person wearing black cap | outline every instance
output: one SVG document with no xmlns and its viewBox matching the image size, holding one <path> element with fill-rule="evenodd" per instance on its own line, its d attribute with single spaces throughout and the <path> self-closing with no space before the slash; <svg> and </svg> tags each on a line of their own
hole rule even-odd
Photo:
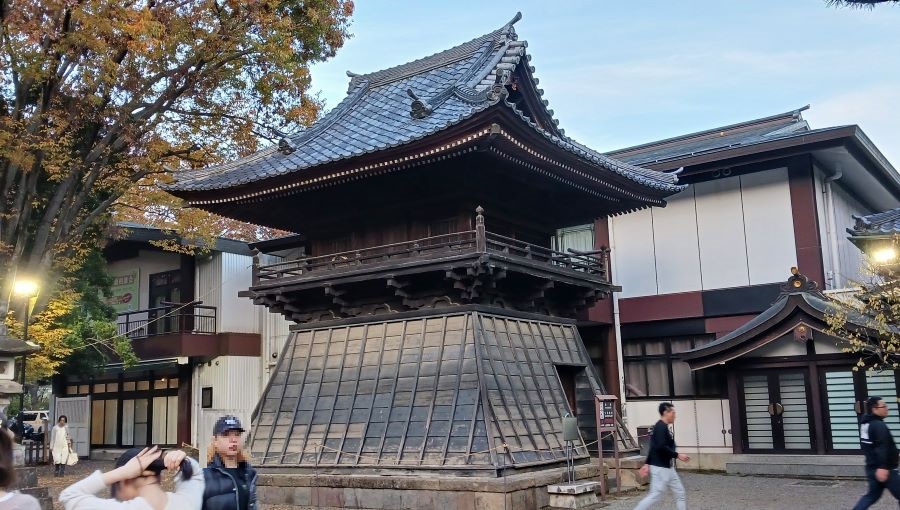
<svg viewBox="0 0 900 510">
<path fill-rule="evenodd" d="M 853 510 L 865 510 L 878 501 L 882 495 L 885 488 L 889 490 L 894 497 L 900 502 L 900 475 L 897 470 L 900 459 L 900 454 L 893 438 L 891 432 L 883 420 L 888 414 L 888 406 L 881 397 L 871 396 L 865 401 L 868 411 L 862 418 L 860 422 L 860 440 L 862 449 L 865 455 L 865 466 L 868 483 L 868 491 L 857 503 Z"/>
<path fill-rule="evenodd" d="M 168 452 L 164 457 L 158 447 L 148 448 L 133 448 L 120 455 L 113 470 L 103 473 L 97 471 L 88 477 L 70 486 L 61 492 L 59 498 L 66 510 L 189 510 L 201 508 L 203 489 L 203 476 L 196 461 L 187 457 L 183 451 L 176 450 Z M 172 493 L 164 492 L 160 485 L 162 471 L 167 469 L 173 472 L 180 470 L 182 476 L 176 479 L 176 491 Z M 109 488 L 113 499 L 106 499 L 98 495 Z"/>
<path fill-rule="evenodd" d="M 243 436 L 244 430 L 239 420 L 233 416 L 222 416 L 214 425 L 212 443 L 208 449 L 208 465 L 204 470 L 205 488 L 203 499 L 203 510 L 257 510 L 256 488 L 257 472 L 250 466 L 247 455 L 243 452 Z"/>
</svg>

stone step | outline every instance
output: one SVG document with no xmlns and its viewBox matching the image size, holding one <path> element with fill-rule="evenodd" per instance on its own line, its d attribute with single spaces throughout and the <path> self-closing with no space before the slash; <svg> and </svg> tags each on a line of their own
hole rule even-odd
<svg viewBox="0 0 900 510">
<path fill-rule="evenodd" d="M 726 462 L 726 470 L 727 474 L 746 475 L 840 478 L 864 478 L 864 458 L 859 455 L 735 455 Z"/>
</svg>

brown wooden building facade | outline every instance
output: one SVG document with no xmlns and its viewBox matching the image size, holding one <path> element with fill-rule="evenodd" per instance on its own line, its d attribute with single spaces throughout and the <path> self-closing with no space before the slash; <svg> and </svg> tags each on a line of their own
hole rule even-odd
<svg viewBox="0 0 900 510">
<path fill-rule="evenodd" d="M 536 465 L 556 465 L 563 459 L 561 419 L 566 412 L 578 416 L 583 436 L 577 455 L 585 459 L 585 447 L 595 442 L 593 395 L 606 391 L 579 336 L 578 321 L 591 305 L 617 290 L 610 280 L 608 248 L 569 251 L 551 243 L 561 229 L 603 217 L 665 204 L 666 197 L 683 189 L 674 174 L 652 171 L 609 158 L 566 137 L 543 98 L 526 47 L 512 28 L 519 15 L 504 27 L 446 51 L 392 68 L 351 78 L 347 98 L 309 129 L 257 154 L 214 168 L 184 172 L 169 190 L 194 205 L 219 214 L 299 233 L 305 256 L 277 264 L 256 266 L 248 297 L 297 323 L 256 413 L 252 450 L 265 468 L 358 467 L 363 457 L 380 469 L 402 467 L 499 472 Z"/>
</svg>

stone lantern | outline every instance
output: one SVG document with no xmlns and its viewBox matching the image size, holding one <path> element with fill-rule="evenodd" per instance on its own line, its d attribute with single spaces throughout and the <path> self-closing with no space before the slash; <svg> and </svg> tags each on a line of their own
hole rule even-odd
<svg viewBox="0 0 900 510">
<path fill-rule="evenodd" d="M 32 343 L 10 337 L 6 325 L 0 322 L 0 420 L 7 424 L 6 409 L 11 401 L 12 396 L 19 395 L 23 392 L 22 384 L 16 381 L 15 358 L 22 357 L 38 352 L 40 347 Z M 42 509 L 48 510 L 52 508 L 52 504 L 47 487 L 38 487 L 37 470 L 33 467 L 24 467 L 24 457 L 21 445 L 15 445 L 14 460 L 16 466 L 16 489 L 24 493 L 32 495 L 38 499 L 41 504 Z"/>
<path fill-rule="evenodd" d="M 22 357 L 38 352 L 41 348 L 35 344 L 8 336 L 7 328 L 5 324 L 0 323 L 0 418 L 6 423 L 6 408 L 10 404 L 12 395 L 20 395 L 23 391 L 22 385 L 16 379 L 15 358 Z"/>
</svg>

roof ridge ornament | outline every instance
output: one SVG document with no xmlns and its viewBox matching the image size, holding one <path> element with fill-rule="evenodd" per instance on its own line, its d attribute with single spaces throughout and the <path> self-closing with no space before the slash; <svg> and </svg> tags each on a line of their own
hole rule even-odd
<svg viewBox="0 0 900 510">
<path fill-rule="evenodd" d="M 492 85 L 489 93 L 488 94 L 488 99 L 492 101 L 497 101 L 508 96 L 508 91 L 506 90 L 506 86 L 511 76 L 511 71 L 503 69 L 497 72 L 494 84 Z"/>
<path fill-rule="evenodd" d="M 289 155 L 294 152 L 295 149 L 287 137 L 281 137 L 278 143 L 278 151 L 285 155 Z"/>
<path fill-rule="evenodd" d="M 513 27 L 517 22 L 521 20 L 523 16 L 522 15 L 521 11 L 517 11 L 513 18 L 507 23 L 504 25 L 504 29 L 509 29 Z"/>
<path fill-rule="evenodd" d="M 407 95 L 413 99 L 410 114 L 412 118 L 419 119 L 424 118 L 431 114 L 433 110 L 431 106 L 424 101 L 415 94 L 412 89 L 407 89 Z"/>
<path fill-rule="evenodd" d="M 818 285 L 815 281 L 809 280 L 806 276 L 801 273 L 797 267 L 791 267 L 791 276 L 781 288 L 781 294 L 791 294 L 799 292 L 808 293 L 820 293 Z"/>
</svg>

